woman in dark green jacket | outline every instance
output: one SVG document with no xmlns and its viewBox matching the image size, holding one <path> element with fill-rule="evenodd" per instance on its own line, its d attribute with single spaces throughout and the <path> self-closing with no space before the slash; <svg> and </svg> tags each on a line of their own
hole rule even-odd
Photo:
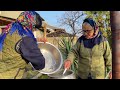
<svg viewBox="0 0 120 90">
<path fill-rule="evenodd" d="M 90 79 L 88 78 L 95 79 L 104 79 L 106 75 L 105 76 L 106 70 L 107 68 L 107 72 L 110 72 L 112 68 L 112 57 L 111 50 L 109 44 L 109 43 L 105 37 L 104 38 L 102 34 L 99 30 L 94 20 L 90 18 L 88 18 L 83 21 L 82 28 L 84 33 L 77 41 L 70 53 L 69 53 L 67 58 L 64 64 L 64 68 L 65 68 L 69 69 L 71 65 L 72 64 L 75 57 L 77 57 L 78 61 L 79 61 L 78 66 L 78 76 L 82 79 Z"/>
</svg>

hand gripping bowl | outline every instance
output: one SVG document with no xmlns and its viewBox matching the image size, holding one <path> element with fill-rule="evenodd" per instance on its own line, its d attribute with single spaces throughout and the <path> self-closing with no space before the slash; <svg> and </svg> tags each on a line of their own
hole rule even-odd
<svg viewBox="0 0 120 90">
<path fill-rule="evenodd" d="M 46 43 L 42 42 L 38 42 L 38 47 L 39 47 L 41 52 L 43 55 L 45 59 L 45 68 L 39 71 L 40 73 L 47 74 L 52 74 L 58 72 L 62 66 L 63 62 L 62 54 L 61 53 L 59 49 L 52 44 L 47 42 Z"/>
<path fill-rule="evenodd" d="M 40 73 L 45 74 L 51 74 L 55 73 L 60 70 L 61 66 L 62 68 L 63 60 L 62 55 L 58 48 L 53 45 L 53 44 L 46 42 L 47 43 L 41 42 L 36 42 L 38 43 L 38 47 L 39 47 L 41 52 L 43 55 L 45 59 L 45 68 L 39 71 Z M 21 39 L 16 43 L 15 47 L 15 51 L 18 53 L 20 53 L 19 48 L 20 43 L 22 40 Z"/>
</svg>

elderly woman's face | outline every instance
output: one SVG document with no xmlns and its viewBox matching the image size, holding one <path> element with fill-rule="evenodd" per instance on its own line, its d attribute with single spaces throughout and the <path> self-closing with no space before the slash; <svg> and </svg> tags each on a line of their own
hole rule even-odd
<svg viewBox="0 0 120 90">
<path fill-rule="evenodd" d="M 94 34 L 94 29 L 89 23 L 85 22 L 84 24 L 83 22 L 82 28 L 84 35 L 89 38 L 90 36 L 91 38 Z"/>
</svg>

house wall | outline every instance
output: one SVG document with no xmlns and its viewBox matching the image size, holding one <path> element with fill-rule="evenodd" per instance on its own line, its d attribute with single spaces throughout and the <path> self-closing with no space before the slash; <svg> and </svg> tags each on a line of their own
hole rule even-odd
<svg viewBox="0 0 120 90">
<path fill-rule="evenodd" d="M 58 45 L 61 44 L 61 38 L 59 37 L 47 37 L 48 42 L 56 46 L 56 47 L 60 46 Z M 75 37 L 73 41 L 73 44 L 75 44 L 77 40 L 77 37 Z M 67 41 L 68 39 L 68 37 L 64 37 L 66 38 Z"/>
<path fill-rule="evenodd" d="M 0 11 L 0 16 L 8 17 L 11 18 L 16 19 L 19 15 L 21 12 L 24 12 L 22 11 Z"/>
<path fill-rule="evenodd" d="M 43 36 L 43 32 L 39 30 L 33 32 L 36 39 L 37 38 L 42 38 Z"/>
</svg>

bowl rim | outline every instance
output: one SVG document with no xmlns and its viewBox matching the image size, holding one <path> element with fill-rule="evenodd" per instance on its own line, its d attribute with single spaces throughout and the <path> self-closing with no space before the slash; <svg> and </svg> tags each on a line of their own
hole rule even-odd
<svg viewBox="0 0 120 90">
<path fill-rule="evenodd" d="M 61 60 L 61 62 L 58 68 L 55 70 L 51 72 L 47 72 L 40 70 L 39 71 L 40 73 L 45 74 L 53 74 L 59 71 L 61 68 L 63 64 L 63 59 L 62 55 L 60 51 L 54 44 L 47 42 L 46 43 L 42 42 L 37 42 L 37 44 L 41 44 L 40 43 L 44 44 L 48 44 L 52 46 L 59 52 Z"/>
<path fill-rule="evenodd" d="M 64 76 L 65 75 L 55 76 L 53 75 L 52 77 L 52 74 L 48 74 L 49 77 L 54 78 L 64 77 L 68 76 L 66 77 L 73 75 L 75 75 L 74 71 L 69 69 L 68 71 L 72 72 L 71 73 L 71 74 Z M 59 71 L 64 71 L 64 69 L 60 69 Z M 55 74 L 55 73 L 54 72 L 54 74 Z"/>
</svg>

